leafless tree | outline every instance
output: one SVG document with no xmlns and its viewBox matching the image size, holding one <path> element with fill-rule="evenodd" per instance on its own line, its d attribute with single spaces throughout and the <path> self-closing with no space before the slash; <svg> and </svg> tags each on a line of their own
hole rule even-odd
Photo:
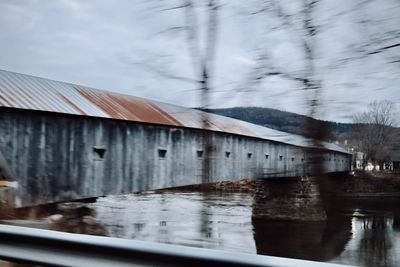
<svg viewBox="0 0 400 267">
<path fill-rule="evenodd" d="M 397 142 L 396 130 L 394 127 L 396 124 L 396 112 L 394 103 L 387 100 L 375 101 L 370 104 L 367 111 L 355 115 L 353 120 L 356 125 L 354 131 L 355 138 L 358 142 L 359 149 L 364 153 L 367 161 L 371 161 L 374 165 L 379 164 L 381 170 L 383 169 L 383 165 L 390 155 Z"/>
<path fill-rule="evenodd" d="M 298 49 L 298 53 L 302 55 L 300 65 L 302 65 L 301 69 L 295 72 L 281 66 L 278 61 L 271 56 L 269 46 L 256 50 L 254 69 L 250 73 L 248 81 L 243 83 L 242 88 L 253 87 L 253 90 L 268 90 L 268 88 L 256 88 L 262 81 L 274 75 L 298 83 L 300 90 L 303 90 L 308 108 L 308 116 L 313 117 L 318 116 L 323 107 L 322 97 L 324 87 L 323 72 L 327 72 L 331 69 L 339 68 L 351 62 L 365 60 L 374 55 L 382 53 L 391 53 L 387 64 L 398 64 L 398 59 L 392 52 L 399 47 L 400 37 L 398 29 L 386 23 L 390 18 L 386 18 L 382 21 L 369 14 L 361 14 L 370 8 L 370 4 L 378 4 L 373 0 L 360 0 L 343 7 L 339 13 L 331 12 L 322 15 L 320 7 L 324 4 L 326 0 L 300 0 L 288 3 L 275 0 L 259 0 L 256 8 L 245 16 L 261 16 L 267 18 L 274 18 L 272 25 L 266 25 L 268 34 L 275 31 L 284 31 L 291 35 L 293 42 Z M 330 28 L 330 24 L 346 15 L 350 15 L 358 26 L 364 29 L 364 36 L 347 47 L 342 54 L 336 55 L 329 64 L 322 65 L 318 63 L 321 50 L 320 36 Z M 322 128 L 318 125 L 314 125 L 315 121 L 309 120 L 304 126 L 304 134 L 313 138 L 316 147 L 323 145 L 317 140 L 326 139 L 329 134 L 328 129 Z M 323 166 L 316 161 L 315 167 Z M 289 8 L 294 4 L 297 8 Z M 319 159 L 318 154 L 315 159 Z M 385 157 L 381 154 L 380 158 Z"/>
<path fill-rule="evenodd" d="M 271 49 L 275 44 L 259 46 L 255 50 L 254 60 L 256 64 L 247 81 L 243 83 L 242 88 L 254 87 L 253 90 L 268 90 L 268 85 L 258 86 L 263 81 L 273 76 L 296 82 L 301 86 L 292 86 L 303 90 L 307 96 L 307 103 L 310 108 L 308 113 L 312 116 L 318 115 L 322 92 L 324 88 L 324 74 L 336 69 L 340 69 L 351 63 L 364 64 L 365 60 L 369 60 L 372 56 L 377 55 L 393 66 L 399 62 L 397 51 L 400 47 L 400 32 L 397 25 L 398 17 L 376 11 L 372 7 L 379 7 L 379 0 L 361 0 L 353 1 L 348 4 L 340 3 L 339 11 L 334 10 L 327 12 L 326 7 L 330 1 L 322 0 L 300 0 L 287 2 L 274 0 L 253 0 L 257 4 L 243 15 L 265 17 L 265 34 L 269 35 L 275 33 L 292 36 L 288 41 L 297 49 L 295 54 L 300 55 L 293 64 L 301 65 L 301 69 L 294 70 L 288 66 L 282 66 L 277 58 L 271 54 Z M 344 19 L 350 22 L 360 33 L 358 38 L 349 39 L 347 44 L 334 54 L 327 52 L 322 41 L 339 20 Z M 388 0 L 386 8 L 390 7 L 397 8 L 395 1 Z M 357 83 L 352 83 L 352 90 L 363 90 L 362 87 L 356 88 Z M 326 58 L 330 60 L 321 63 L 320 58 Z"/>
<path fill-rule="evenodd" d="M 227 98 L 238 92 L 256 90 L 267 90 L 269 89 L 259 85 L 266 79 L 273 76 L 293 81 L 298 84 L 293 90 L 303 90 L 308 108 L 308 115 L 312 117 L 318 116 L 322 108 L 321 96 L 324 88 L 324 82 L 321 73 L 321 65 L 317 63 L 321 52 L 320 35 L 326 31 L 332 21 L 339 20 L 343 16 L 357 12 L 374 0 L 360 0 L 346 6 L 338 13 L 331 13 L 321 16 L 321 8 L 326 0 L 301 0 L 290 2 L 285 2 L 274 0 L 254 0 L 252 4 L 251 12 L 247 12 L 246 16 L 259 16 L 274 20 L 273 25 L 267 25 L 264 32 L 285 31 L 292 36 L 292 40 L 301 55 L 298 65 L 302 67 L 296 71 L 291 71 L 285 66 L 281 66 L 271 55 L 270 45 L 263 42 L 259 44 L 254 57 L 255 65 L 244 71 L 248 73 L 248 77 L 242 83 L 233 85 L 226 93 Z M 200 1 L 188 0 L 165 2 L 167 1 L 153 0 L 163 2 L 162 12 L 172 12 L 181 11 L 184 18 L 182 25 L 175 25 L 161 32 L 179 32 L 184 34 L 194 73 L 194 77 L 184 77 L 170 71 L 158 65 L 152 65 L 151 60 L 140 62 L 143 67 L 147 67 L 165 78 L 178 80 L 195 84 L 200 93 L 201 107 L 205 109 L 209 108 L 212 78 L 215 73 L 213 68 L 219 25 L 218 16 L 222 1 L 216 0 L 206 0 Z M 325 73 L 330 68 L 338 68 L 344 64 L 386 51 L 391 51 L 399 46 L 395 43 L 398 33 L 389 29 L 384 31 L 382 38 L 372 38 L 367 37 L 349 48 L 348 54 L 338 55 L 332 63 L 326 65 Z M 304 134 L 314 139 L 317 147 L 323 146 L 319 140 L 324 140 L 329 134 L 328 130 L 314 124 L 314 120 L 309 120 L 304 126 Z M 204 137 L 205 150 L 205 160 L 213 149 L 208 136 Z M 375 21 L 370 21 L 366 19 L 358 23 L 368 28 L 372 24 L 380 24 Z M 203 128 L 210 128 L 208 115 L 204 114 L 202 120 Z M 206 11 L 205 25 L 201 25 L 201 15 L 197 12 L 201 9 Z M 381 39 L 390 40 L 390 45 Z M 226 1 L 224 5 L 235 5 Z M 297 8 L 290 8 L 293 3 Z M 316 161 L 320 157 L 313 157 Z"/>
<path fill-rule="evenodd" d="M 210 77 L 212 74 L 212 69 L 215 56 L 215 51 L 217 38 L 218 20 L 218 9 L 219 7 L 216 0 L 209 0 L 207 5 L 208 11 L 208 21 L 206 38 L 205 53 L 200 50 L 201 46 L 199 42 L 197 25 L 196 14 L 193 10 L 195 1 L 186 0 L 185 8 L 186 10 L 186 22 L 187 42 L 193 62 L 193 69 L 199 76 L 198 80 L 200 84 L 201 107 L 206 110 L 209 104 L 210 84 Z M 210 182 L 210 171 L 212 156 L 214 149 L 212 138 L 208 131 L 203 131 L 203 146 L 204 150 L 202 178 L 202 182 L 206 183 Z M 210 118 L 208 113 L 202 113 L 202 129 L 210 129 Z"/>
<path fill-rule="evenodd" d="M 322 89 L 322 84 L 317 74 L 315 61 L 316 57 L 317 45 L 316 37 L 320 28 L 314 20 L 316 9 L 321 0 L 304 0 L 298 1 L 299 7 L 297 14 L 290 13 L 286 10 L 282 2 L 276 0 L 260 1 L 260 8 L 250 15 L 273 17 L 277 20 L 278 24 L 271 28 L 270 31 L 279 30 L 283 30 L 287 31 L 292 35 L 297 47 L 299 47 L 299 51 L 302 55 L 302 70 L 296 73 L 290 72 L 285 69 L 281 68 L 272 60 L 267 46 L 258 53 L 256 60 L 257 64 L 254 70 L 255 75 L 250 75 L 250 83 L 255 84 L 254 82 L 259 83 L 264 79 L 273 76 L 279 76 L 284 79 L 288 79 L 293 81 L 299 83 L 301 90 L 303 90 L 306 98 L 306 103 L 309 108 L 308 115 L 313 118 L 318 114 L 318 110 L 321 104 L 320 99 Z M 316 147 L 323 147 L 320 140 L 326 139 L 328 134 L 327 129 L 314 125 L 314 121 L 310 119 L 306 121 L 303 127 L 303 131 L 306 136 L 313 138 Z M 315 154 L 312 158 L 314 162 L 313 165 L 313 172 L 323 172 L 322 167 L 322 157 L 319 156 L 316 149 L 308 152 Z"/>
<path fill-rule="evenodd" d="M 162 32 L 178 31 L 185 34 L 185 38 L 191 61 L 194 78 L 180 76 L 167 70 L 161 68 L 150 64 L 151 59 L 136 63 L 166 78 L 195 84 L 200 93 L 201 105 L 201 109 L 206 110 L 209 108 L 211 84 L 211 80 L 213 75 L 213 65 L 216 55 L 217 36 L 218 28 L 218 16 L 221 6 L 218 0 L 205 0 L 201 1 L 189 0 L 183 0 L 160 10 L 162 12 L 166 12 L 180 10 L 183 12 L 184 20 L 183 25 L 176 26 L 163 30 Z M 211 135 L 208 131 L 203 131 L 202 135 L 203 153 L 202 182 L 205 183 L 209 182 L 210 170 L 212 155 L 214 147 Z M 210 120 L 210 115 L 205 112 L 201 114 L 202 129 L 209 129 L 211 125 Z M 199 21 L 199 15 L 195 10 L 201 7 L 206 15 L 206 24 L 203 28 Z M 204 37 L 200 38 L 201 32 L 205 32 Z"/>
</svg>

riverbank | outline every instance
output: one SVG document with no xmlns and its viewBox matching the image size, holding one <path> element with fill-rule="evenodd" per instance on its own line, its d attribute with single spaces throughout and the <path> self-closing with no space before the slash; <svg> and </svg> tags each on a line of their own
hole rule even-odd
<svg viewBox="0 0 400 267">
<path fill-rule="evenodd" d="M 388 197 L 400 197 L 400 174 L 364 172 L 357 172 L 353 175 L 343 174 L 332 174 L 325 176 L 320 184 L 325 195 L 336 197 Z M 156 190 L 155 193 L 172 192 L 216 192 L 239 193 L 247 193 L 254 195 L 256 188 L 256 180 L 248 179 L 233 181 L 224 181 L 212 183 L 193 185 Z M 13 211 L 3 206 L 0 215 L 0 220 L 10 220 L 24 218 L 34 219 L 41 218 L 58 213 L 57 204 L 53 204 L 45 205 L 29 208 L 18 209 Z M 88 203 L 96 201 L 94 199 L 90 199 Z"/>
<path fill-rule="evenodd" d="M 400 174 L 377 172 L 355 172 L 353 175 L 340 173 L 330 174 L 323 177 L 320 184 L 325 193 L 331 196 L 346 197 L 380 197 L 384 196 L 393 197 L 400 197 Z M 243 180 L 231 181 L 224 181 L 213 183 L 200 184 L 156 190 L 156 192 L 179 192 L 192 191 L 197 192 L 212 191 L 254 193 L 256 186 L 256 180 L 252 179 L 241 179 Z"/>
<path fill-rule="evenodd" d="M 152 242 L 162 242 L 172 244 L 225 250 L 266 255 L 296 258 L 362 266 L 400 266 L 399 250 L 400 226 L 400 197 L 385 197 L 400 192 L 400 177 L 396 175 L 370 174 L 357 173 L 353 176 L 341 175 L 330 175 L 321 180 L 325 191 L 328 195 L 324 207 L 328 217 L 326 221 L 305 221 L 256 219 L 254 205 L 256 180 L 233 181 L 136 193 L 102 197 L 87 203 L 53 204 L 19 211 L 19 215 L 27 216 L 25 220 L 6 220 L 1 223 L 23 226 L 79 233 L 99 235 Z M 311 178 L 302 180 L 308 182 L 314 180 Z"/>
<path fill-rule="evenodd" d="M 356 172 L 352 175 L 330 175 L 326 177 L 323 182 L 324 189 L 327 194 L 340 197 L 400 197 L 400 174 L 374 172 Z"/>
<path fill-rule="evenodd" d="M 155 192 L 172 192 L 176 191 L 180 192 L 191 191 L 197 192 L 212 191 L 217 191 L 243 193 L 254 193 L 255 189 L 255 179 L 241 179 L 243 180 L 229 181 L 223 181 L 212 183 L 199 184 L 170 188 L 155 190 Z"/>
</svg>

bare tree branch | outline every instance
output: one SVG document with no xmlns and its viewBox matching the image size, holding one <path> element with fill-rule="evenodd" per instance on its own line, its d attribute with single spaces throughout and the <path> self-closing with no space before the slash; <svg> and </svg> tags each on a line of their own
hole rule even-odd
<svg viewBox="0 0 400 267">
<path fill-rule="evenodd" d="M 173 7 L 161 9 L 160 11 L 168 11 L 180 9 L 187 7 L 187 3 L 185 3 L 185 4 Z"/>
<path fill-rule="evenodd" d="M 212 63 L 214 62 L 215 58 L 216 51 L 217 37 L 218 14 L 218 10 L 219 6 L 216 4 L 214 0 L 210 0 L 208 5 L 209 11 L 208 29 L 207 34 L 206 53 L 204 57 L 204 61 L 203 64 L 206 65 L 209 73 L 211 72 Z"/>
<path fill-rule="evenodd" d="M 400 43 L 396 43 L 398 44 L 394 44 L 392 45 L 386 46 L 379 48 L 374 51 L 369 52 L 366 54 L 370 55 L 377 54 L 385 51 L 392 48 L 399 47 L 400 47 Z"/>
<path fill-rule="evenodd" d="M 393 102 L 386 100 L 381 101 L 376 101 L 371 103 L 367 111 L 355 115 L 353 120 L 356 124 L 354 131 L 355 136 L 358 141 L 359 149 L 364 152 L 367 160 L 371 160 L 374 164 L 379 163 L 379 165 L 383 166 L 383 162 L 387 159 L 398 141 L 396 141 L 396 133 L 393 128 L 396 124 L 395 107 Z"/>
<path fill-rule="evenodd" d="M 194 3 L 190 0 L 185 0 L 185 7 L 184 11 L 186 28 L 186 40 L 189 50 L 190 56 L 192 63 L 192 67 L 195 74 L 199 73 L 200 66 L 201 62 L 201 53 L 198 35 L 198 26 L 196 14 L 194 10 Z"/>
<path fill-rule="evenodd" d="M 186 29 L 184 26 L 173 26 L 175 27 L 170 27 L 161 31 L 157 32 L 156 35 L 166 34 L 167 32 L 168 34 L 171 33 L 180 32 Z"/>
<path fill-rule="evenodd" d="M 155 66 L 149 63 L 149 60 L 145 60 L 147 61 L 135 62 L 131 62 L 132 64 L 137 65 L 146 69 L 161 76 L 162 77 L 169 79 L 176 80 L 184 82 L 193 83 L 197 83 L 200 81 L 193 79 L 177 75 L 174 74 L 166 70 L 159 67 L 160 66 Z"/>
</svg>

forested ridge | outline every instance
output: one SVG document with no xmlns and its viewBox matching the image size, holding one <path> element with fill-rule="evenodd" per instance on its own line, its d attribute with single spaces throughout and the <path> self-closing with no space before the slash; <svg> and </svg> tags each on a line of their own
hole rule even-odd
<svg viewBox="0 0 400 267">
<path fill-rule="evenodd" d="M 233 107 L 235 108 L 212 109 L 207 110 L 208 112 L 241 120 L 282 131 L 298 134 L 304 133 L 304 130 L 307 125 L 317 125 L 317 127 L 327 127 L 330 134 L 330 138 L 335 139 L 343 134 L 348 135 L 352 130 L 353 124 L 349 123 L 341 123 L 329 121 L 318 120 L 307 116 L 285 111 L 270 108 L 258 107 Z M 311 120 L 312 124 L 306 120 Z"/>
</svg>

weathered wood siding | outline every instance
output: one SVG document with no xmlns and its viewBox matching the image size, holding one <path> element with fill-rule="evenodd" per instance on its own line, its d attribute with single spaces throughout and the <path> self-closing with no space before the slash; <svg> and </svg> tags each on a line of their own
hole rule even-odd
<svg viewBox="0 0 400 267">
<path fill-rule="evenodd" d="M 19 183 L 18 193 L 19 205 L 28 205 L 132 192 L 201 183 L 202 163 L 203 159 L 198 152 L 203 150 L 201 134 L 201 130 L 145 124 L 107 119 L 3 108 L 0 112 L 0 149 L 8 162 Z M 275 142 L 218 132 L 211 132 L 213 143 L 215 147 L 211 162 L 210 177 L 211 181 L 231 180 L 247 178 L 296 176 L 305 174 L 308 157 L 302 148 Z M 350 165 L 348 155 L 327 150 L 326 155 L 327 171 L 348 171 Z M 102 159 L 95 149 L 106 149 Z M 162 150 L 166 150 L 165 157 L 161 157 Z M 226 152 L 230 152 L 228 158 Z"/>
</svg>

